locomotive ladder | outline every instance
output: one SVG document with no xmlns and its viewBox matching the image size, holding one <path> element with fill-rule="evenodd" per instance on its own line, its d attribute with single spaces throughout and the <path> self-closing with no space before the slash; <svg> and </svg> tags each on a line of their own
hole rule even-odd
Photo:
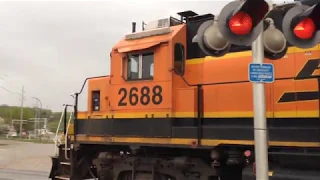
<svg viewBox="0 0 320 180">
<path fill-rule="evenodd" d="M 52 179 L 59 180 L 57 179 L 65 180 L 69 180 L 70 178 L 70 171 L 71 167 L 70 160 L 70 152 L 72 144 L 71 145 L 70 140 L 68 134 L 70 126 L 70 125 L 74 112 L 71 112 L 69 117 L 67 121 L 67 108 L 70 106 L 74 106 L 65 104 L 64 103 L 63 108 L 56 132 L 55 136 L 53 140 L 55 144 L 54 151 L 54 155 L 52 158 L 52 164 L 53 164 L 50 176 Z M 62 122 L 63 120 L 63 130 L 64 142 L 61 142 L 62 137 L 59 135 L 59 131 L 61 127 Z M 70 145 L 68 148 L 68 144 Z"/>
</svg>

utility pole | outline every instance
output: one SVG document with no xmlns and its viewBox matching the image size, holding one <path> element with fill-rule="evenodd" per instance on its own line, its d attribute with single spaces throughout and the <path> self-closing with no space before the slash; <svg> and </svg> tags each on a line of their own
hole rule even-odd
<svg viewBox="0 0 320 180">
<path fill-rule="evenodd" d="M 36 109 L 36 114 L 35 123 L 34 121 L 35 125 L 34 130 L 36 135 L 37 121 L 38 121 L 38 127 L 41 127 L 39 125 L 39 121 L 38 120 L 42 119 L 41 118 L 42 103 L 40 99 L 36 97 L 31 97 L 34 98 L 38 103 L 39 101 L 40 107 L 39 109 L 38 104 L 37 102 L 37 108 L 36 106 L 37 111 Z"/>
<path fill-rule="evenodd" d="M 20 138 L 22 138 L 22 126 L 23 122 L 22 124 L 23 118 L 23 110 L 24 96 L 24 86 L 22 86 L 21 98 L 21 102 L 20 117 Z"/>
<path fill-rule="evenodd" d="M 34 136 L 35 138 L 37 133 L 36 132 L 37 126 L 36 122 L 38 121 L 36 121 L 38 117 L 38 102 L 35 109 L 35 114 L 34 127 Z"/>
</svg>

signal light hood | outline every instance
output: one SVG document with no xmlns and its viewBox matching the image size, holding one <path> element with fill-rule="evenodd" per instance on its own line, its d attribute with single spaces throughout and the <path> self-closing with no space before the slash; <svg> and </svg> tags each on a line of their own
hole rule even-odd
<svg viewBox="0 0 320 180">
<path fill-rule="evenodd" d="M 320 9 L 320 3 L 315 5 L 311 7 L 306 5 L 301 5 L 295 6 L 288 10 L 284 17 L 282 27 L 283 32 L 287 40 L 291 44 L 300 48 L 311 48 L 317 45 L 320 41 L 320 37 L 319 24 L 320 22 L 313 22 L 313 20 L 320 20 L 318 16 Z M 310 20 L 309 20 L 305 18 L 310 18 Z"/>
<path fill-rule="evenodd" d="M 211 56 L 218 57 L 225 55 L 230 49 L 231 45 L 228 40 L 226 40 L 219 30 L 217 22 L 214 20 L 208 20 L 201 24 L 199 28 L 198 29 L 196 36 L 193 37 L 192 41 L 193 43 L 197 43 L 201 50 L 205 52 L 206 54 Z"/>
</svg>

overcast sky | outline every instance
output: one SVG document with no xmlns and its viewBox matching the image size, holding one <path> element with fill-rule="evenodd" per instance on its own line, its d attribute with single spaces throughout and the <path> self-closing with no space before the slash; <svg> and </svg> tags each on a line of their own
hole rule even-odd
<svg viewBox="0 0 320 180">
<path fill-rule="evenodd" d="M 131 1 L 119 0 L 119 2 L 113 1 L 93 1 L 48 2 L 42 1 L 26 2 L 0 2 L 0 104 L 20 105 L 20 98 L 16 92 L 21 92 L 23 84 L 25 91 L 25 106 L 33 106 L 36 102 L 32 97 L 38 97 L 42 102 L 43 106 L 60 112 L 63 103 L 72 102 L 71 93 L 79 91 L 83 82 L 86 77 L 110 74 L 110 68 L 109 54 L 112 46 L 126 34 L 131 31 L 131 22 L 136 20 L 138 31 L 141 27 L 141 21 L 150 21 L 176 15 L 178 11 L 192 10 L 198 13 L 209 13 L 218 14 L 221 9 L 228 1 L 160 1 L 150 0 L 146 1 L 138 0 Z M 82 109 L 86 108 L 86 91 L 81 96 L 80 104 Z"/>
</svg>

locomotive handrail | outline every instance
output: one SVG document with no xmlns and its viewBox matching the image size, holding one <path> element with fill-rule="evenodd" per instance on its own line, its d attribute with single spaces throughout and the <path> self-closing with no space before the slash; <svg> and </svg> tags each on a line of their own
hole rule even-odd
<svg viewBox="0 0 320 180">
<path fill-rule="evenodd" d="M 79 94 L 77 95 L 81 94 L 87 81 L 87 80 L 92 79 L 105 77 L 109 77 L 111 75 L 107 75 L 103 76 L 99 76 L 86 78 L 80 90 L 80 92 L 74 94 Z"/>
<path fill-rule="evenodd" d="M 53 139 L 55 144 L 54 154 L 57 155 L 57 148 L 59 139 L 58 138 L 58 134 L 62 120 L 65 113 L 65 108 L 66 110 L 67 106 L 66 104 L 63 104 L 63 108 L 59 122 L 56 130 L 55 138 Z"/>
<path fill-rule="evenodd" d="M 69 159 L 67 155 L 67 151 L 68 149 L 67 144 L 68 132 L 70 124 L 73 114 L 73 112 L 71 112 L 69 118 L 66 130 L 65 135 L 65 149 L 64 147 L 65 151 L 65 156 L 66 160 L 70 160 Z"/>
</svg>

